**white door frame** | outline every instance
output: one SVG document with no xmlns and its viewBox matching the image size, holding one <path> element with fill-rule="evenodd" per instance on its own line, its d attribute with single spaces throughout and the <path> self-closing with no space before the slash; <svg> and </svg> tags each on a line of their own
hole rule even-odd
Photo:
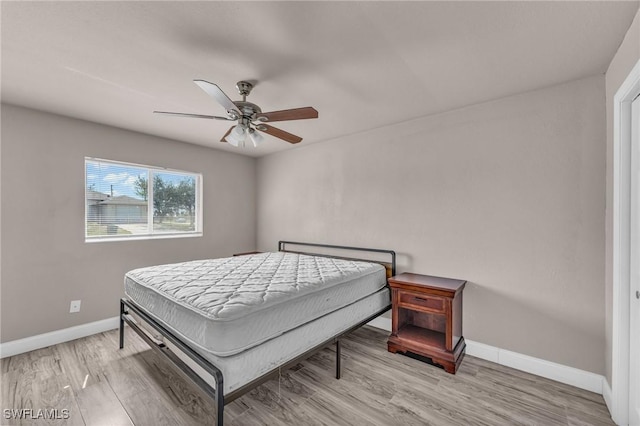
<svg viewBox="0 0 640 426">
<path fill-rule="evenodd" d="M 612 352 L 611 415 L 616 424 L 627 425 L 629 421 L 629 387 L 630 361 L 629 357 L 630 319 L 630 306 L 629 302 L 630 286 L 630 201 L 631 167 L 630 161 L 631 143 L 631 102 L 640 92 L 640 59 L 614 96 L 613 141 L 613 261 Z"/>
<path fill-rule="evenodd" d="M 640 309 L 638 305 L 640 297 L 640 249 L 640 217 L 639 213 L 640 201 L 640 188 L 639 184 L 640 170 L 639 164 L 640 158 L 640 98 L 635 98 L 632 103 L 631 182 L 631 214 L 630 237 L 631 241 L 630 260 L 630 292 L 629 296 L 630 316 L 630 361 L 629 376 L 630 380 L 629 387 L 629 425 L 640 426 L 640 321 Z"/>
</svg>

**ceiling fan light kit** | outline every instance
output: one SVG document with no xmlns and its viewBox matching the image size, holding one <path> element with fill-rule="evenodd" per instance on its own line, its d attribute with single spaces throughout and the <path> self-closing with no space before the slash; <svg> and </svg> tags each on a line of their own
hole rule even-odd
<svg viewBox="0 0 640 426">
<path fill-rule="evenodd" d="M 262 141 L 263 143 L 264 137 L 259 133 L 258 133 L 253 129 L 249 129 L 249 137 L 253 143 L 254 147 L 257 147 Z"/>
<path fill-rule="evenodd" d="M 217 120 L 238 121 L 238 124 L 230 128 L 225 135 L 221 138 L 221 142 L 227 142 L 236 147 L 245 146 L 248 138 L 255 148 L 264 140 L 263 136 L 255 131 L 260 131 L 294 144 L 303 141 L 300 137 L 263 123 L 277 121 L 282 121 L 318 118 L 318 112 L 312 107 L 307 107 L 263 113 L 260 107 L 246 100 L 254 85 L 246 81 L 240 81 L 235 85 L 243 101 L 232 101 L 216 84 L 197 79 L 193 82 L 226 109 L 227 117 L 161 111 L 154 111 L 154 113 L 175 116 Z"/>
<path fill-rule="evenodd" d="M 227 142 L 236 147 L 238 147 L 242 141 L 243 144 L 246 136 L 244 128 L 243 128 L 239 125 L 233 127 L 233 129 L 227 137 L 225 138 Z"/>
</svg>

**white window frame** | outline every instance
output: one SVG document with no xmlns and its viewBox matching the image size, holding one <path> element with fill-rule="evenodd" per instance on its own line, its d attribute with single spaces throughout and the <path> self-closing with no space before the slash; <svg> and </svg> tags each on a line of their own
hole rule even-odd
<svg viewBox="0 0 640 426">
<path fill-rule="evenodd" d="M 84 194 L 85 200 L 84 229 L 85 243 L 120 241 L 132 241 L 139 240 L 203 237 L 203 181 L 201 173 L 135 163 L 91 157 L 85 157 L 84 166 Z M 147 210 L 149 229 L 149 233 L 145 234 L 120 235 L 108 236 L 87 236 L 87 226 L 88 212 L 86 200 L 87 192 L 87 162 L 96 162 L 112 164 L 117 166 L 134 167 L 145 169 L 148 173 L 147 196 L 148 205 Z M 153 233 L 153 226 L 154 211 L 153 206 L 153 176 L 155 172 L 175 173 L 191 175 L 196 179 L 196 183 L 195 230 L 187 232 L 171 232 Z"/>
</svg>

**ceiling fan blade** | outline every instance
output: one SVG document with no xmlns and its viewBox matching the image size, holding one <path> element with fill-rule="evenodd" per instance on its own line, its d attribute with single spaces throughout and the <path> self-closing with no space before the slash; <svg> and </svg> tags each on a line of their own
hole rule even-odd
<svg viewBox="0 0 640 426">
<path fill-rule="evenodd" d="M 194 118 L 211 119 L 218 120 L 233 121 L 233 119 L 225 117 L 205 115 L 196 114 L 182 113 L 173 112 L 159 111 L 153 111 L 153 113 L 158 114 L 170 115 L 174 116 Z"/>
<path fill-rule="evenodd" d="M 237 118 L 242 116 L 242 114 L 237 107 L 233 102 L 216 84 L 212 83 L 202 80 L 194 80 L 195 85 L 196 84 L 209 95 L 215 99 L 220 104 L 224 107 L 229 114 L 235 114 Z"/>
<path fill-rule="evenodd" d="M 256 116 L 256 120 L 263 122 L 268 122 L 283 121 L 305 119 L 311 119 L 318 118 L 318 111 L 311 107 L 303 107 L 299 108 L 277 111 L 258 113 Z"/>
<path fill-rule="evenodd" d="M 303 139 L 300 137 L 292 134 L 285 131 L 266 124 L 261 123 L 256 125 L 256 129 L 263 132 L 286 141 L 293 144 L 299 143 Z"/>
<path fill-rule="evenodd" d="M 234 128 L 236 126 L 233 126 L 229 128 L 229 129 L 224 135 L 221 139 L 220 142 L 229 142 L 226 139 L 226 138 L 231 132 Z"/>
</svg>

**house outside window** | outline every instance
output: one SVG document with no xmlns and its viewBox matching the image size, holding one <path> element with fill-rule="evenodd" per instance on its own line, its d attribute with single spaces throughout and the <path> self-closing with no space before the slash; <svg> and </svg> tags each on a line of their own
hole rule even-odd
<svg viewBox="0 0 640 426">
<path fill-rule="evenodd" d="M 97 241 L 156 238 L 166 238 L 202 235 L 202 212 L 201 208 L 202 176 L 196 173 L 100 159 L 85 158 L 85 242 Z"/>
</svg>

